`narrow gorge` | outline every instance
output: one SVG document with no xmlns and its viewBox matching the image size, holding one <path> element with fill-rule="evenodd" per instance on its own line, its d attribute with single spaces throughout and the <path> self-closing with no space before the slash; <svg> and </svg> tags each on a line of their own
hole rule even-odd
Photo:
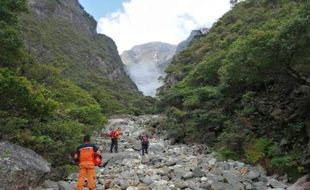
<svg viewBox="0 0 310 190">
<path fill-rule="evenodd" d="M 85 135 L 92 135 L 92 141 L 98 145 L 103 154 L 103 165 L 96 167 L 96 189 L 123 190 L 310 190 L 310 20 L 310 7 L 307 0 L 252 0 L 230 1 L 232 8 L 208 28 L 194 29 L 186 40 L 177 45 L 160 42 L 150 42 L 136 46 L 120 55 L 113 39 L 97 32 L 97 22 L 84 8 L 78 0 L 0 0 L 0 190 L 74 190 L 77 182 L 78 168 L 71 158 Z M 119 153 L 109 153 L 110 138 L 101 135 L 119 126 L 123 131 L 119 144 Z M 146 132 L 150 137 L 149 155 L 141 156 L 141 146 L 138 136 Z M 187 19 L 188 15 L 178 16 Z"/>
</svg>

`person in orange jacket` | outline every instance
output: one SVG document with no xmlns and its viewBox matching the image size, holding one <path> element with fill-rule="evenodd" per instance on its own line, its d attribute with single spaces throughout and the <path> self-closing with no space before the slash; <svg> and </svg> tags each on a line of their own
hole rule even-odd
<svg viewBox="0 0 310 190">
<path fill-rule="evenodd" d="M 109 135 L 111 138 L 111 145 L 110 150 L 111 154 L 113 152 L 113 148 L 114 148 L 114 152 L 116 152 L 117 154 L 118 150 L 118 140 L 120 136 L 122 133 L 121 129 L 120 128 L 119 126 L 116 130 L 112 130 Z"/>
<path fill-rule="evenodd" d="M 82 190 L 84 189 L 84 185 L 85 177 L 87 178 L 87 185 L 89 189 L 90 190 L 95 190 L 95 178 L 96 176 L 95 171 L 95 167 L 94 158 L 96 154 L 101 155 L 100 151 L 96 145 L 90 143 L 90 137 L 91 136 L 87 135 L 83 137 L 83 144 L 80 145 L 77 149 L 75 154 L 74 155 L 74 160 L 78 160 L 79 164 L 79 176 L 76 190 Z"/>
</svg>

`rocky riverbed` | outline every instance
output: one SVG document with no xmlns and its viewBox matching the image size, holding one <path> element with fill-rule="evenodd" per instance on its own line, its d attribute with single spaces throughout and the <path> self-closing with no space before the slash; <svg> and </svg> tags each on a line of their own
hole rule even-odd
<svg viewBox="0 0 310 190">
<path fill-rule="evenodd" d="M 147 128 L 150 122 L 160 119 L 160 116 L 152 115 L 154 116 L 142 116 L 136 117 L 130 116 L 126 116 L 110 119 L 108 125 L 103 129 L 103 133 L 110 129 L 120 127 L 123 132 L 119 142 L 119 153 L 109 153 L 110 139 L 99 134 L 94 136 L 95 142 L 103 152 L 104 166 L 97 168 L 97 184 L 96 189 L 127 190 L 176 190 L 180 189 L 191 190 L 270 190 L 274 189 L 279 190 L 287 189 L 287 185 L 271 177 L 266 176 L 263 169 L 258 167 L 253 167 L 244 163 L 236 161 L 222 161 L 213 153 L 209 151 L 208 147 L 201 145 L 172 144 L 170 141 L 163 138 L 164 134 L 159 134 L 150 128 Z M 47 181 L 38 189 L 51 189 L 70 190 L 75 188 L 78 175 L 77 173 L 73 173 L 64 181 L 59 182 Z M 137 136 L 146 131 L 151 136 L 149 150 L 149 154 L 142 156 L 140 150 L 141 146 Z"/>
</svg>

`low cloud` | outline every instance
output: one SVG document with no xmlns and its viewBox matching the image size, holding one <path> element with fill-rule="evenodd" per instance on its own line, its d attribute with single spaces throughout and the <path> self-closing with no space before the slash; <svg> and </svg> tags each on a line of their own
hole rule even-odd
<svg viewBox="0 0 310 190">
<path fill-rule="evenodd" d="M 130 76 L 130 77 L 135 83 L 140 91 L 145 95 L 154 97 L 156 94 L 156 89 L 162 86 L 162 82 L 158 80 L 158 77 L 162 75 L 162 74 L 157 66 L 153 63 L 140 63 L 138 64 L 134 64 L 128 65 L 126 66 L 127 72 Z"/>
<path fill-rule="evenodd" d="M 121 53 L 125 50 L 131 49 L 134 45 L 155 41 L 166 42 L 172 44 L 176 44 L 185 39 L 189 34 L 191 30 L 203 27 L 210 27 L 212 23 L 230 9 L 229 0 L 131 0 L 128 2 L 123 3 L 123 8 L 115 12 L 100 19 L 98 25 L 98 32 L 106 34 L 114 39 L 118 47 L 119 52 Z"/>
</svg>

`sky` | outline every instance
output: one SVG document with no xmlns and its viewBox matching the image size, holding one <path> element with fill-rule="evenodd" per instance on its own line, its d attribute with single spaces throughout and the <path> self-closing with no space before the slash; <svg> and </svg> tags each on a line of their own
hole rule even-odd
<svg viewBox="0 0 310 190">
<path fill-rule="evenodd" d="M 131 49 L 134 45 L 138 45 L 149 42 L 159 41 L 173 44 L 177 44 L 188 37 L 188 36 L 192 30 L 204 27 L 211 27 L 212 24 L 226 12 L 230 9 L 230 5 L 229 0 L 79 0 L 82 5 L 88 13 L 94 16 L 98 23 L 97 31 L 111 37 L 116 43 L 120 54 L 125 50 Z"/>
<path fill-rule="evenodd" d="M 92 15 L 97 21 L 101 18 L 107 15 L 120 9 L 121 9 L 123 3 L 130 0 L 79 0 L 80 4 L 84 7 L 86 11 Z"/>
</svg>

